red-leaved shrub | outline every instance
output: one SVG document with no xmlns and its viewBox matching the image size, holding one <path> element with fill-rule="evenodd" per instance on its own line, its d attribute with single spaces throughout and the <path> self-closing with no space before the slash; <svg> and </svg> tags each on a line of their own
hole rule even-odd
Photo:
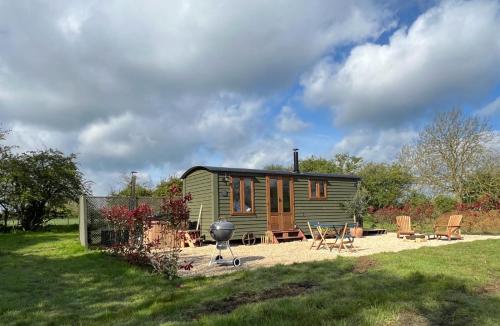
<svg viewBox="0 0 500 326">
<path fill-rule="evenodd" d="M 173 186 L 169 192 L 169 196 L 165 198 L 162 207 L 162 211 L 160 215 L 154 216 L 154 212 L 148 204 L 142 204 L 132 210 L 125 206 L 113 206 L 109 208 L 104 208 L 100 211 L 107 221 L 111 224 L 113 233 L 110 237 L 111 243 L 106 249 L 117 255 L 122 256 L 131 263 L 135 264 L 152 266 L 153 270 L 159 273 L 166 275 L 169 279 L 176 277 L 179 269 L 189 270 L 193 267 L 192 262 L 185 262 L 179 265 L 179 255 L 180 251 L 179 247 L 180 239 L 184 237 L 182 229 L 187 226 L 189 219 L 189 213 L 188 202 L 192 199 L 190 194 L 183 196 L 180 188 Z M 160 251 L 156 250 L 159 245 L 159 239 L 150 239 L 148 231 L 153 227 L 153 220 L 160 220 L 168 225 L 168 232 L 173 235 L 172 248 Z"/>
<path fill-rule="evenodd" d="M 396 216 L 403 215 L 407 215 L 411 217 L 413 223 L 419 227 L 418 231 L 423 231 L 426 225 L 429 230 L 435 223 L 447 225 L 450 215 L 458 214 L 463 216 L 462 223 L 462 230 L 466 232 L 479 233 L 500 233 L 500 204 L 498 199 L 486 193 L 474 202 L 457 204 L 454 211 L 437 216 L 437 209 L 431 204 L 425 204 L 414 206 L 407 205 L 400 207 L 391 206 L 371 211 L 373 218 L 376 223 L 389 224 L 395 224 Z"/>
<path fill-rule="evenodd" d="M 135 209 L 131 210 L 125 206 L 113 206 L 109 208 L 103 208 L 101 212 L 104 218 L 111 223 L 113 235 L 111 238 L 112 242 L 108 248 L 115 254 L 123 257 L 131 263 L 135 264 L 144 265 L 149 264 L 149 258 L 148 256 L 157 244 L 155 241 L 145 241 L 144 234 L 152 227 L 153 211 L 149 205 L 145 204 L 141 204 Z"/>
<path fill-rule="evenodd" d="M 498 198 L 496 198 L 489 194 L 483 194 L 477 201 L 469 203 L 461 203 L 457 204 L 456 209 L 458 211 L 470 211 L 474 210 L 477 211 L 481 211 L 500 210 L 500 202 Z"/>
<path fill-rule="evenodd" d="M 385 223 L 394 224 L 397 216 L 406 215 L 412 217 L 412 223 L 417 224 L 421 226 L 432 221 L 435 217 L 435 210 L 432 204 L 422 204 L 415 206 L 405 205 L 401 207 L 390 206 L 379 209 L 373 213 L 373 217 L 376 222 L 381 223 Z"/>
</svg>

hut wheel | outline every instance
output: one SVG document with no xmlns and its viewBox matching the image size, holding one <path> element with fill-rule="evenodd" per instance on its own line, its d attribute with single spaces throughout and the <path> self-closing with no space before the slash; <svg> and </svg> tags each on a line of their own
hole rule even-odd
<svg viewBox="0 0 500 326">
<path fill-rule="evenodd" d="M 246 232 L 242 237 L 242 243 L 247 246 L 252 245 L 254 245 L 256 242 L 256 238 L 253 233 L 249 232 Z"/>
</svg>

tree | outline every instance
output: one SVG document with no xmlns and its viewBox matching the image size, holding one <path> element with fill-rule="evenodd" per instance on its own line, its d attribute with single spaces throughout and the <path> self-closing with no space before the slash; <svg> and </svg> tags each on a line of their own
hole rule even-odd
<svg viewBox="0 0 500 326">
<path fill-rule="evenodd" d="M 131 187 L 132 179 L 131 175 L 123 174 L 122 179 L 121 189 L 117 190 L 113 190 L 110 192 L 110 196 L 116 196 L 131 197 Z M 138 183 L 136 181 L 135 190 L 135 197 L 149 197 L 153 195 L 153 190 L 148 182 L 144 182 Z"/>
<path fill-rule="evenodd" d="M 153 190 L 143 185 L 137 184 L 135 187 L 135 193 L 137 197 L 149 197 L 153 195 Z M 130 184 L 128 184 L 120 190 L 118 191 L 112 191 L 110 195 L 113 196 L 122 196 L 127 197 L 131 196 L 131 189 Z"/>
<path fill-rule="evenodd" d="M 410 169 L 416 177 L 418 184 L 441 193 L 453 193 L 457 199 L 460 203 L 464 199 L 466 181 L 483 163 L 488 156 L 487 144 L 491 138 L 492 134 L 486 122 L 476 117 L 465 117 L 461 110 L 456 109 L 437 115 L 432 123 L 423 130 L 414 144 L 403 147 L 400 156 L 400 162 Z"/>
<path fill-rule="evenodd" d="M 464 184 L 464 195 L 463 200 L 470 203 L 478 200 L 484 195 L 490 195 L 494 200 L 499 201 L 500 195 L 500 158 L 497 157 L 484 165 L 469 175 Z"/>
<path fill-rule="evenodd" d="M 160 197 L 166 197 L 171 195 L 172 193 L 171 194 L 172 189 L 181 189 L 182 191 L 183 185 L 183 181 L 179 178 L 174 176 L 170 176 L 167 180 L 163 180 L 158 184 L 156 186 L 152 193 L 153 196 Z"/>
<path fill-rule="evenodd" d="M 0 153 L 0 207 L 3 216 L 4 224 L 7 228 L 8 221 L 11 215 L 11 211 L 14 209 L 14 205 L 16 201 L 15 193 L 15 189 L 14 185 L 13 180 L 14 173 L 16 169 L 15 161 L 9 151 L 4 151 L 6 152 Z"/>
<path fill-rule="evenodd" d="M 285 171 L 290 171 L 291 169 L 291 167 L 288 167 L 284 165 L 280 164 L 269 164 L 263 167 L 265 168 L 263 169 L 268 170 Z"/>
<path fill-rule="evenodd" d="M 12 204 L 16 201 L 13 200 L 14 192 L 14 186 L 12 182 L 12 173 L 16 167 L 14 157 L 11 152 L 12 146 L 8 146 L 0 144 L 0 211 L 3 216 L 4 224 L 7 228 L 8 221 L 11 215 L 13 208 Z M 10 131 L 6 130 L 0 129 L 0 141 L 5 140 Z"/>
<path fill-rule="evenodd" d="M 64 209 L 68 201 L 76 201 L 82 193 L 88 192 L 82 173 L 78 170 L 75 153 L 67 156 L 56 150 L 49 149 L 41 151 L 32 151 L 14 155 L 9 155 L 1 167 L 7 169 L 2 172 L 2 178 L 12 185 L 6 197 L 7 204 L 16 214 L 24 230 L 33 230 L 41 226 L 49 220 L 59 216 Z"/>
<path fill-rule="evenodd" d="M 347 153 L 337 153 L 333 159 L 327 159 L 322 157 L 318 157 L 312 156 L 300 161 L 300 168 L 301 172 L 331 173 L 338 173 L 349 174 L 356 173 L 360 169 L 362 162 L 362 158 L 360 157 L 352 156 Z"/>
<path fill-rule="evenodd" d="M 330 160 L 320 157 L 311 156 L 311 157 L 301 160 L 300 161 L 300 171 L 303 172 L 328 173 L 337 173 L 338 171 L 332 160 Z"/>
<path fill-rule="evenodd" d="M 353 216 L 354 220 L 358 223 L 359 226 L 363 227 L 363 219 L 367 212 L 368 208 L 369 197 L 369 193 L 363 188 L 359 188 L 351 200 L 341 203 L 341 207 L 346 211 L 349 216 Z"/>
<path fill-rule="evenodd" d="M 443 195 L 438 195 L 433 199 L 433 203 L 435 207 L 439 214 L 440 214 L 452 211 L 454 209 L 455 209 L 457 203 L 455 199 L 449 196 Z"/>
<path fill-rule="evenodd" d="M 1 141 L 5 140 L 7 135 L 9 132 L 10 131 L 0 129 L 0 141 Z M 8 146 L 2 145 L 0 142 L 0 157 L 3 153 L 8 152 L 9 148 Z M 1 156 L 0 158 L 1 160 Z"/>
<path fill-rule="evenodd" d="M 350 174 L 357 173 L 361 167 L 361 166 L 363 159 L 360 157 L 352 156 L 347 153 L 340 153 L 336 154 L 333 161 L 336 166 L 339 173 L 348 174 Z"/>
<path fill-rule="evenodd" d="M 381 208 L 387 206 L 401 204 L 405 196 L 411 187 L 413 179 L 410 173 L 402 166 L 398 164 L 368 163 L 362 169 L 359 173 L 362 179 L 362 185 L 367 191 L 369 195 L 369 205 L 375 208 Z"/>
<path fill-rule="evenodd" d="M 407 204 L 411 206 L 412 207 L 416 207 L 424 205 L 427 205 L 431 203 L 431 198 L 425 194 L 421 192 L 420 192 L 416 189 L 411 189 L 411 190 L 407 192 L 403 200 L 405 204 Z"/>
</svg>

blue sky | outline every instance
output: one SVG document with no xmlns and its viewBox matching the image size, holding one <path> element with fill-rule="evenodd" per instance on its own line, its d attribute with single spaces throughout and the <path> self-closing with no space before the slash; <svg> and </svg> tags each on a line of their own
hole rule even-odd
<svg viewBox="0 0 500 326">
<path fill-rule="evenodd" d="M 402 145 L 415 141 L 420 130 L 438 112 L 461 106 L 468 115 L 476 115 L 489 120 L 496 135 L 490 147 L 500 150 L 500 2 L 492 0 L 462 1 L 278 1 L 189 1 L 143 2 L 139 8 L 136 1 L 15 1 L 0 2 L 0 122 L 3 128 L 13 130 L 7 142 L 19 146 L 18 151 L 52 147 L 79 154 L 79 163 L 87 178 L 93 181 L 95 194 L 104 194 L 121 186 L 123 177 L 132 170 L 140 171 L 140 181 L 151 184 L 198 164 L 259 168 L 270 163 L 290 164 L 292 147 L 299 147 L 302 157 L 312 155 L 330 157 L 339 151 L 361 156 L 367 161 L 389 162 L 395 160 Z"/>
</svg>

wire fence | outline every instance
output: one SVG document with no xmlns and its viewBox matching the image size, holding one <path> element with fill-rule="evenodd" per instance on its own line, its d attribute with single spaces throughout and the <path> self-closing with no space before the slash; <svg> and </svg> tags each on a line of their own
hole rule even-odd
<svg viewBox="0 0 500 326">
<path fill-rule="evenodd" d="M 148 204 L 153 210 L 155 214 L 160 214 L 162 205 L 164 198 L 158 197 L 107 197 L 85 196 L 80 198 L 80 235 L 81 243 L 86 246 L 107 246 L 116 242 L 125 241 L 128 235 L 115 232 L 113 227 L 102 214 L 102 209 L 116 206 L 126 206 L 132 209 L 142 204 Z"/>
</svg>

